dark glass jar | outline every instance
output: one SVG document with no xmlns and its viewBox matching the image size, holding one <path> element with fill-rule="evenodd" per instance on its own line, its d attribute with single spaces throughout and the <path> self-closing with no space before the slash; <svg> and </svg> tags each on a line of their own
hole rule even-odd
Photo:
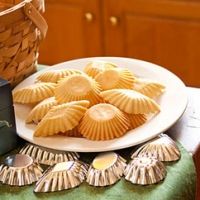
<svg viewBox="0 0 200 200">
<path fill-rule="evenodd" d="M 16 132 L 15 118 L 14 111 L 12 96 L 11 88 L 9 83 L 5 80 L 0 78 L 0 155 L 1 155 L 15 148 L 17 145 L 18 138 Z"/>
</svg>

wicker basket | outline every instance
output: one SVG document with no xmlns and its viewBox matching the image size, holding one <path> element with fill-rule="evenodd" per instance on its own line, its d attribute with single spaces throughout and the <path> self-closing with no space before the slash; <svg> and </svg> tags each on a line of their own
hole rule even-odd
<svg viewBox="0 0 200 200">
<path fill-rule="evenodd" d="M 10 3 L 0 3 L 0 77 L 1 77 L 10 81 L 11 85 L 14 86 L 24 79 L 26 77 L 34 72 L 35 72 L 37 63 L 38 55 L 38 48 L 40 43 L 44 38 L 46 34 L 48 27 L 45 20 L 41 15 L 39 11 L 44 11 L 44 0 L 27 0 L 23 1 L 15 0 L 14 1 L 10 0 Z M 5 1 L 8 2 L 8 0 Z"/>
</svg>

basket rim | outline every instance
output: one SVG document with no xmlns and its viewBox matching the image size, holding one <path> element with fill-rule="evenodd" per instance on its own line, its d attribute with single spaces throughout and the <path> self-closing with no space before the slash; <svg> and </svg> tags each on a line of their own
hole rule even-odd
<svg viewBox="0 0 200 200">
<path fill-rule="evenodd" d="M 0 12 L 0 16 L 2 16 L 8 14 L 21 8 L 24 7 L 25 4 L 28 3 L 32 2 L 32 0 L 23 0 L 23 1 L 17 4 L 12 7 L 7 9 Z"/>
</svg>

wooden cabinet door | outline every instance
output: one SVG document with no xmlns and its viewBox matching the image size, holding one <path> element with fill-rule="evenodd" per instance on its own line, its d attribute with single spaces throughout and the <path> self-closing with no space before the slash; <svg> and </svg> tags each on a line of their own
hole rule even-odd
<svg viewBox="0 0 200 200">
<path fill-rule="evenodd" d="M 156 63 L 170 70 L 180 77 L 187 85 L 200 87 L 200 6 L 200 2 L 195 1 L 161 0 L 108 0 L 103 2 L 105 7 L 104 14 L 105 18 L 104 22 L 105 30 L 105 46 L 107 55 L 120 56 L 125 56 L 144 60 Z M 114 24 L 110 17 L 112 17 L 118 22 Z"/>
<path fill-rule="evenodd" d="M 46 38 L 41 44 L 40 50 L 39 63 L 46 64 L 53 64 L 71 59 L 83 57 L 102 55 L 102 44 L 100 35 L 101 35 L 100 11 L 99 7 L 100 1 L 98 0 L 45 0 L 46 9 L 44 15 L 49 27 Z"/>
</svg>

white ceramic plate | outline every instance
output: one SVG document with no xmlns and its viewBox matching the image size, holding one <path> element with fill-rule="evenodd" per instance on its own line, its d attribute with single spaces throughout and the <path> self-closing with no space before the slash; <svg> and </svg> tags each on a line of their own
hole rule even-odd
<svg viewBox="0 0 200 200">
<path fill-rule="evenodd" d="M 18 85 L 15 89 L 18 89 L 31 84 L 34 83 L 35 78 L 41 73 L 48 70 L 57 69 L 71 68 L 82 69 L 89 61 L 94 60 L 104 60 L 110 62 L 116 63 L 118 66 L 130 69 L 132 71 L 138 76 L 153 79 L 158 81 L 162 83 L 166 86 L 166 91 L 157 101 L 161 107 L 161 112 L 155 116 L 145 124 L 135 129 L 130 131 L 122 137 L 120 138 L 107 141 L 93 141 L 82 138 L 75 138 L 62 136 L 48 137 L 43 138 L 41 137 L 33 137 L 33 132 L 35 128 L 35 125 L 25 125 L 25 119 L 27 115 L 30 110 L 30 108 L 24 105 L 15 104 L 16 123 L 18 135 L 22 138 L 32 143 L 46 147 L 59 150 L 73 151 L 82 152 L 97 152 L 115 150 L 124 148 L 136 145 L 146 141 L 156 136 L 160 133 L 166 130 L 176 122 L 181 116 L 186 108 L 187 102 L 186 89 L 184 84 L 179 78 L 169 71 L 157 65 L 142 61 L 134 59 L 111 57 L 97 57 L 95 58 L 87 58 L 74 60 L 58 64 L 50 68 L 40 71 L 29 77 Z"/>
</svg>

